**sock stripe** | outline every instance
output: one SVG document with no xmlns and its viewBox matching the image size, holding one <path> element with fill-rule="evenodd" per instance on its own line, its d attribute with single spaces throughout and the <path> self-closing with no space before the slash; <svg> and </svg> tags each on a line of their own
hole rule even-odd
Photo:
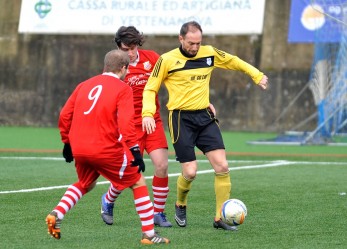
<svg viewBox="0 0 347 249">
<path fill-rule="evenodd" d="M 140 198 L 135 199 L 135 205 L 137 206 L 142 203 L 147 202 L 147 204 L 150 200 L 149 196 L 145 196 Z"/>
</svg>

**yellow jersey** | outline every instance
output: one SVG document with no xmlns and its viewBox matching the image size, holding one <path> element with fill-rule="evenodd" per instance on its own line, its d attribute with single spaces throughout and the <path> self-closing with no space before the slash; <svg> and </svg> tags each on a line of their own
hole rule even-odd
<svg viewBox="0 0 347 249">
<path fill-rule="evenodd" d="M 201 46 L 196 56 L 190 58 L 183 55 L 178 47 L 160 56 L 152 72 L 144 89 L 143 96 L 143 102 L 142 117 L 148 116 L 152 118 L 156 111 L 155 97 L 159 90 L 162 83 L 164 83 L 168 91 L 169 98 L 167 104 L 168 111 L 177 110 L 199 110 L 209 107 L 209 85 L 211 76 L 213 69 L 218 68 L 241 71 L 250 76 L 257 85 L 262 78 L 264 74 L 254 67 L 237 57 L 208 45 Z"/>
</svg>

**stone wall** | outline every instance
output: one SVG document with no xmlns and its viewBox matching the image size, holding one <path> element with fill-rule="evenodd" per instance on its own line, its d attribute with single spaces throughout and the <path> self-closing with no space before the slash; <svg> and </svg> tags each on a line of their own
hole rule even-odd
<svg viewBox="0 0 347 249">
<path fill-rule="evenodd" d="M 307 90 L 292 104 L 298 93 L 306 86 L 309 76 L 313 53 L 313 44 L 288 44 L 287 40 L 290 0 L 266 0 L 263 35 L 241 36 L 205 36 L 202 43 L 213 45 L 220 49 L 236 55 L 257 67 L 269 76 L 270 87 L 269 91 L 263 91 L 254 85 L 248 77 L 238 72 L 230 72 L 219 69 L 214 70 L 211 83 L 211 101 L 215 106 L 223 130 L 265 131 L 284 131 L 292 128 L 316 111 L 311 91 Z M 102 71 L 104 54 L 109 50 L 115 48 L 112 36 L 82 35 L 39 35 L 17 34 L 21 0 L 0 0 L 0 125 L 51 126 L 56 126 L 58 116 L 60 109 L 75 86 L 80 82 Z M 143 47 L 162 53 L 177 47 L 179 43 L 177 36 L 147 36 L 147 40 Z M 163 118 L 166 123 L 166 110 L 165 106 L 167 98 L 166 89 L 160 91 Z M 313 120 L 306 123 L 303 129 L 311 129 L 315 127 L 317 121 Z"/>
</svg>

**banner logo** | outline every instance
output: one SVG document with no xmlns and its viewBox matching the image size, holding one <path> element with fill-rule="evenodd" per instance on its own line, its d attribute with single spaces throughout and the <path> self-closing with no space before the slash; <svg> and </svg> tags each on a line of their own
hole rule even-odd
<svg viewBox="0 0 347 249">
<path fill-rule="evenodd" d="M 52 4 L 47 0 L 41 0 L 35 4 L 35 10 L 37 14 L 38 14 L 41 19 L 45 18 L 47 14 L 51 11 L 52 7 Z"/>
</svg>

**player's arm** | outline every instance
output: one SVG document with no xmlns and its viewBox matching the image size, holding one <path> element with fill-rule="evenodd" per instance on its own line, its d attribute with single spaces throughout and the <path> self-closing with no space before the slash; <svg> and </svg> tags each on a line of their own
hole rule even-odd
<svg viewBox="0 0 347 249">
<path fill-rule="evenodd" d="M 216 110 L 213 104 L 211 103 L 209 103 L 209 107 L 208 107 L 210 110 L 214 115 L 215 117 L 216 115 Z"/>
<path fill-rule="evenodd" d="M 232 56 L 232 57 L 230 61 L 231 69 L 240 71 L 246 74 L 250 77 L 251 77 L 253 81 L 257 84 L 259 84 L 263 79 L 264 73 L 263 73 L 253 66 L 236 56 Z"/>
<path fill-rule="evenodd" d="M 142 105 L 143 103 L 142 112 L 142 117 L 153 117 L 156 111 L 156 101 L 155 101 L 157 93 L 153 90 L 144 88 L 143 94 Z"/>
<path fill-rule="evenodd" d="M 61 139 L 64 144 L 62 154 L 65 159 L 66 163 L 71 163 L 74 159 L 69 139 L 69 132 L 70 130 L 73 117 L 74 111 L 75 102 L 77 97 L 79 88 L 80 88 L 81 84 L 77 86 L 77 87 L 67 100 L 60 113 L 58 123 L 58 127 L 60 131 L 61 137 Z"/>
<path fill-rule="evenodd" d="M 126 86 L 119 96 L 119 100 L 117 106 L 117 122 L 119 126 L 119 130 L 123 137 L 125 143 L 131 152 L 133 156 L 133 160 L 131 162 L 131 166 L 138 166 L 138 173 L 145 171 L 145 166 L 138 143 L 138 139 L 136 133 L 134 119 L 135 113 L 134 108 L 133 97 L 133 93 L 130 87 Z"/>
<path fill-rule="evenodd" d="M 258 84 L 262 89 L 266 90 L 268 86 L 268 77 L 265 75 L 263 75 L 263 76 L 259 83 Z"/>
<path fill-rule="evenodd" d="M 254 82 L 262 88 L 265 89 L 267 88 L 267 76 L 265 76 L 263 72 L 260 71 L 256 68 L 250 64 L 244 61 L 238 57 L 217 49 L 213 47 L 214 51 L 215 61 L 215 66 L 221 68 L 240 71 L 246 74 L 250 77 L 251 77 Z"/>
<path fill-rule="evenodd" d="M 153 117 L 156 111 L 156 96 L 160 88 L 161 84 L 167 75 L 167 71 L 162 57 L 160 57 L 157 62 L 152 72 L 144 89 L 143 94 L 143 98 L 142 105 L 143 103 L 142 114 L 142 125 L 143 131 L 145 131 L 149 134 L 153 133 L 156 127 L 155 121 Z"/>
<path fill-rule="evenodd" d="M 68 136 L 70 129 L 73 115 L 76 97 L 77 97 L 79 88 L 80 88 L 81 84 L 77 86 L 77 87 L 67 100 L 60 112 L 58 123 L 58 127 L 60 131 L 61 137 L 62 142 L 65 144 L 69 143 L 69 136 Z"/>
<path fill-rule="evenodd" d="M 131 148 L 138 145 L 138 140 L 136 134 L 134 119 L 135 112 L 134 110 L 133 95 L 132 91 L 130 87 L 124 84 L 124 88 L 121 91 L 118 96 L 117 107 L 117 122 L 120 134 L 122 134 L 123 139 L 128 148 Z"/>
</svg>

